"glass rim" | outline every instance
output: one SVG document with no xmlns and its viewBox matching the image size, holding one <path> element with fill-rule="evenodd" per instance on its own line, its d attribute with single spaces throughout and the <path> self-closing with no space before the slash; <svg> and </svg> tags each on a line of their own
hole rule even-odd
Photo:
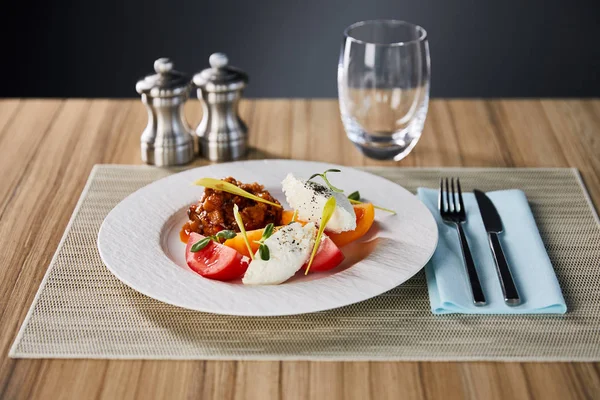
<svg viewBox="0 0 600 400">
<path fill-rule="evenodd" d="M 427 38 L 427 31 L 419 25 L 411 23 L 406 21 L 393 19 L 376 19 L 372 20 L 366 20 L 353 23 L 346 28 L 343 33 L 345 38 L 357 43 L 366 45 L 371 44 L 379 46 L 404 46 L 425 41 Z M 414 28 L 419 33 L 419 37 L 411 40 L 387 43 L 370 42 L 359 39 L 351 35 L 350 31 L 358 27 L 375 23 L 382 23 L 396 25 L 405 25 Z"/>
</svg>

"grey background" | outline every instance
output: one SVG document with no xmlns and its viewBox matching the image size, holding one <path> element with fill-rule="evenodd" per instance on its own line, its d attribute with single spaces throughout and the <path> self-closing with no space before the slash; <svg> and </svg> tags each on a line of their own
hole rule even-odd
<svg viewBox="0 0 600 400">
<path fill-rule="evenodd" d="M 232 64 L 249 72 L 251 82 L 246 92 L 247 97 L 337 97 L 336 70 L 343 29 L 354 21 L 382 18 L 404 19 L 424 26 L 429 34 L 432 62 L 432 95 L 438 97 L 585 97 L 600 95 L 600 82 L 597 77 L 600 66 L 600 12 L 599 1 L 511 0 L 409 0 L 199 1 L 85 1 L 11 2 L 2 6 L 2 51 L 0 97 L 136 97 L 135 83 L 142 76 L 151 72 L 154 59 L 167 55 L 175 61 L 177 69 L 191 74 L 207 66 L 209 54 L 216 51 L 227 52 Z"/>
</svg>

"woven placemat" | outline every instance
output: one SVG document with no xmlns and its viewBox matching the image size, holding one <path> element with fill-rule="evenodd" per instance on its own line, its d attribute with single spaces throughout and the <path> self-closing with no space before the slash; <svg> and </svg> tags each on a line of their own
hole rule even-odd
<svg viewBox="0 0 600 400">
<path fill-rule="evenodd" d="M 339 360 L 405 360 L 600 361 L 600 223 L 576 170 L 566 169 L 433 169 L 373 168 L 369 170 L 396 182 L 413 191 L 419 186 L 437 187 L 439 176 L 460 176 L 465 191 L 475 187 L 485 190 L 520 188 L 526 192 L 545 244 L 562 287 L 569 311 L 566 315 L 502 316 L 460 315 L 435 316 L 430 313 L 425 277 L 422 271 L 404 284 L 376 298 L 334 310 L 297 316 L 257 318 L 214 315 L 187 310 L 161 303 L 136 292 L 118 281 L 102 263 L 96 247 L 97 233 L 104 218 L 115 205 L 130 193 L 172 172 L 148 167 L 100 165 L 95 167 L 23 325 L 10 352 L 11 357 L 36 358 L 191 359 L 276 359 Z"/>
</svg>

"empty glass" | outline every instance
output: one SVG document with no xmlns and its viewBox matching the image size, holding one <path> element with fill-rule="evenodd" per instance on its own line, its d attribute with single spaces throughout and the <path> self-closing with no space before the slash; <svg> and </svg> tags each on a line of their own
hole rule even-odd
<svg viewBox="0 0 600 400">
<path fill-rule="evenodd" d="M 342 120 L 348 137 L 366 156 L 377 159 L 388 159 L 401 160 L 413 149 L 420 137 L 428 109 L 430 77 L 430 57 L 426 31 L 422 27 L 402 21 L 390 20 L 375 20 L 355 23 L 344 30 L 344 37 L 338 67 L 338 90 Z"/>
</svg>

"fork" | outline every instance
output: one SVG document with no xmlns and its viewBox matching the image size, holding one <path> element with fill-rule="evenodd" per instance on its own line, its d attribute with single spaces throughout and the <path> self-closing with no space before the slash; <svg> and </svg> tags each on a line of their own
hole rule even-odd
<svg viewBox="0 0 600 400">
<path fill-rule="evenodd" d="M 457 190 L 455 193 L 455 181 L 453 177 L 449 186 L 448 178 L 440 179 L 440 188 L 438 200 L 438 207 L 441 217 L 444 222 L 455 226 L 459 235 L 463 259 L 468 276 L 472 291 L 473 301 L 476 306 L 482 306 L 486 304 L 486 300 L 481 285 L 469 247 L 467 239 L 464 231 L 462 225 L 466 220 L 466 216 L 462 193 L 459 179 L 456 177 L 456 186 Z"/>
</svg>

